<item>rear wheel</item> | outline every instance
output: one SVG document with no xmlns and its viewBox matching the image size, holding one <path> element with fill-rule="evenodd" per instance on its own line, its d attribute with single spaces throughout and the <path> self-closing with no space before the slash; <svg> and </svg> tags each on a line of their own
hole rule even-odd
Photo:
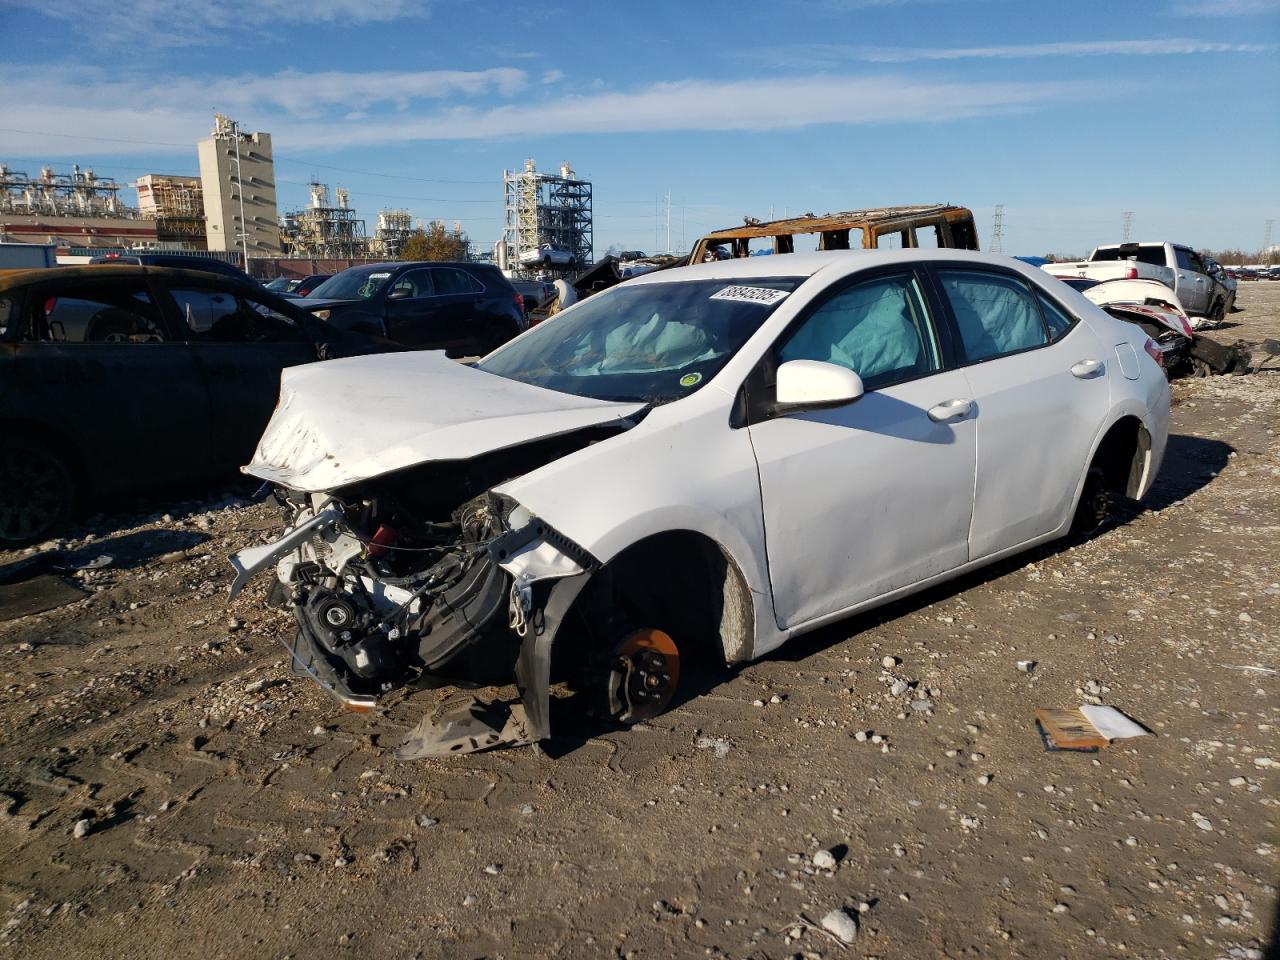
<svg viewBox="0 0 1280 960">
<path fill-rule="evenodd" d="M 1105 472 L 1096 466 L 1089 469 L 1072 524 L 1072 532 L 1078 535 L 1086 535 L 1094 532 L 1104 524 L 1110 515 L 1113 503 L 1112 493 L 1107 486 Z"/>
<path fill-rule="evenodd" d="M 77 489 L 71 469 L 64 457 L 51 447 L 38 441 L 19 437 L 7 441 L 0 450 L 0 545 L 13 546 L 34 542 L 47 538 L 72 516 L 76 505 Z"/>
</svg>

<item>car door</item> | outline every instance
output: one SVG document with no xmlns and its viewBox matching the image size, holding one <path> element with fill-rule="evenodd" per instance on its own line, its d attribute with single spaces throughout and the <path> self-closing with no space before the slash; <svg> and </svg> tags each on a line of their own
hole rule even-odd
<svg viewBox="0 0 1280 960">
<path fill-rule="evenodd" d="M 49 279 L 26 290 L 23 327 L 6 382 L 11 394 L 4 407 L 11 415 L 19 409 L 29 422 L 43 425 L 70 444 L 82 460 L 92 492 L 102 494 L 199 475 L 209 470 L 209 406 L 202 379 L 189 349 L 176 335 L 145 276 L 99 278 L 59 277 L 51 270 Z"/>
<path fill-rule="evenodd" d="M 405 346 L 420 349 L 438 349 L 447 345 L 453 338 L 440 301 L 436 296 L 432 268 L 422 267 L 408 270 L 392 279 L 386 293 L 386 310 L 388 334 L 391 339 Z"/>
<path fill-rule="evenodd" d="M 944 367 L 948 347 L 930 316 L 921 276 L 908 270 L 845 283 L 817 303 L 780 339 L 766 365 L 797 359 L 823 360 L 853 369 L 864 381 L 865 395 L 844 407 L 770 416 L 748 427 L 759 470 L 769 569 L 777 620 L 782 627 L 796 627 L 965 564 L 973 494 L 976 434 L 964 374 Z"/>
<path fill-rule="evenodd" d="M 1212 290 L 1202 259 L 1192 250 L 1179 246 L 1173 246 L 1176 262 L 1176 293 L 1181 303 L 1188 313 L 1201 316 L 1206 315 L 1210 305 L 1209 301 Z"/>
<path fill-rule="evenodd" d="M 213 462 L 230 469 L 248 463 L 278 399 L 281 369 L 317 360 L 316 346 L 295 316 L 284 313 L 269 299 L 249 293 L 236 284 L 200 283 L 182 279 L 167 289 L 180 320 L 184 335 L 207 388 L 212 420 L 207 440 Z"/>
<path fill-rule="evenodd" d="M 1108 365 L 1117 361 L 1117 350 L 1133 348 L 1104 343 L 1059 303 L 1018 274 L 997 268 L 937 265 L 935 277 L 963 356 L 963 373 L 976 406 L 978 459 L 969 552 L 973 560 L 1049 535 L 1069 519 L 1075 492 L 1086 467 L 1092 443 L 1109 407 Z"/>
<path fill-rule="evenodd" d="M 494 318 L 484 310 L 485 287 L 468 272 L 458 268 L 441 266 L 432 269 L 435 292 L 445 317 L 445 323 L 452 339 L 452 353 L 458 356 L 479 356 L 487 353 L 494 338 Z"/>
</svg>

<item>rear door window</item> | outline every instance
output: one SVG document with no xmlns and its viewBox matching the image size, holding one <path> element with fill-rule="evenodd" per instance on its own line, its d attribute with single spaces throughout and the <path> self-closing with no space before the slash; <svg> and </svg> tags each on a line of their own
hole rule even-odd
<svg viewBox="0 0 1280 960">
<path fill-rule="evenodd" d="M 305 337 L 293 319 L 274 310 L 270 305 L 233 292 L 213 289 L 172 289 L 171 293 L 178 308 L 182 323 L 189 340 L 196 342 L 231 343 L 297 341 Z"/>
<path fill-rule="evenodd" d="M 436 295 L 457 295 L 483 292 L 483 287 L 469 274 L 464 271 L 454 268 L 435 268 L 431 271 Z"/>
<path fill-rule="evenodd" d="M 67 343 L 130 343 L 139 344 L 163 342 L 167 339 L 163 316 L 142 282 L 105 284 L 98 282 L 47 286 L 37 289 L 31 300 L 31 321 L 27 339 L 40 342 Z"/>
<path fill-rule="evenodd" d="M 988 360 L 1045 345 L 1048 338 L 1037 304 L 1024 282 L 1012 276 L 984 271 L 941 269 L 938 273 L 941 287 L 950 304 L 960 335 L 967 360 L 973 362 Z"/>
</svg>

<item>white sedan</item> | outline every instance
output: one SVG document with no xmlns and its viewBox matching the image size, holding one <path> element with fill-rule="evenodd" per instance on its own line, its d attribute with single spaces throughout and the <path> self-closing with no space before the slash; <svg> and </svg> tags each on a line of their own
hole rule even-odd
<svg viewBox="0 0 1280 960">
<path fill-rule="evenodd" d="M 258 571 L 275 567 L 275 600 L 292 605 L 300 628 L 290 645 L 294 664 L 355 710 L 375 707 L 383 693 L 429 675 L 515 682 L 520 696 L 424 721 L 400 750 L 404 757 L 460 752 L 548 737 L 551 684 L 557 680 L 610 721 L 630 723 L 664 711 L 701 666 L 747 662 L 808 631 L 1105 520 L 1113 496 L 1143 497 L 1159 469 L 1169 429 L 1169 390 L 1156 347 L 1138 327 L 1117 320 L 1044 272 L 1004 257 L 931 249 L 800 254 L 733 260 L 651 273 L 576 304 L 468 368 L 434 353 L 406 353 L 335 360 L 286 370 L 277 409 L 246 472 L 274 483 L 289 527 L 281 541 L 237 553 L 235 590 Z"/>
</svg>

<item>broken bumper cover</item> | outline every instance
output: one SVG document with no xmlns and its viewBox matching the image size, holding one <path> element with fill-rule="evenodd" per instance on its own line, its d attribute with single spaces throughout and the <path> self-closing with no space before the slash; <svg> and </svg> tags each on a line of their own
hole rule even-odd
<svg viewBox="0 0 1280 960">
<path fill-rule="evenodd" d="M 349 529 L 342 508 L 322 504 L 298 517 L 298 522 L 276 543 L 242 550 L 230 559 L 237 574 L 230 590 L 233 597 L 251 577 L 273 565 L 299 626 L 287 642 L 292 672 L 312 679 L 347 708 L 362 712 L 376 708 L 382 695 L 427 675 L 465 675 L 468 655 L 490 660 L 509 655 L 515 642 L 514 678 L 521 696 L 517 702 L 469 706 L 438 716 L 425 716 L 396 754 L 403 759 L 452 754 L 539 741 L 549 736 L 550 649 L 565 615 L 597 564 L 587 552 L 520 508 L 510 511 L 501 534 L 467 552 L 465 565 L 437 590 L 429 577 L 423 585 L 379 581 L 365 562 L 372 546 Z"/>
</svg>

